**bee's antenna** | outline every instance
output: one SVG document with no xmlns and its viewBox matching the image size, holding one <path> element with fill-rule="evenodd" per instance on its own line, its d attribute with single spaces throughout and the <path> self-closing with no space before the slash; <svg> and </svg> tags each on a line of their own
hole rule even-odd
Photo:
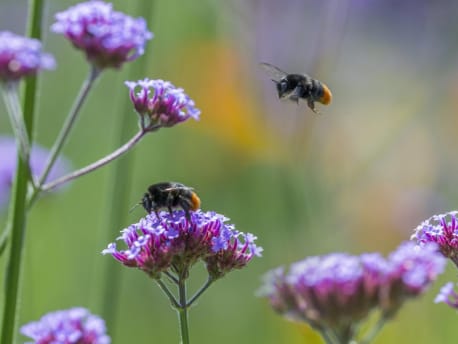
<svg viewBox="0 0 458 344">
<path fill-rule="evenodd" d="M 140 202 L 136 204 L 129 210 L 129 213 L 131 213 L 134 209 L 140 205 L 142 204 Z"/>
</svg>

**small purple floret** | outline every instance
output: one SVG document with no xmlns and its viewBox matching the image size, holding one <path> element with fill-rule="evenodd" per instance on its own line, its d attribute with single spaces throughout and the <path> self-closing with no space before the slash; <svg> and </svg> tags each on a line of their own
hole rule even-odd
<svg viewBox="0 0 458 344">
<path fill-rule="evenodd" d="M 54 69 L 55 65 L 55 61 L 52 55 L 42 52 L 42 47 L 41 42 L 35 39 L 28 38 L 6 31 L 0 32 L 0 82 L 16 81 L 23 77 L 34 75 L 41 69 Z"/>
<path fill-rule="evenodd" d="M 55 344 L 59 343 L 66 344 L 108 344 L 111 342 L 110 337 L 106 335 L 106 330 L 104 321 L 100 318 L 89 313 L 89 311 L 83 308 L 72 308 L 72 309 L 53 312 L 46 314 L 38 321 L 29 323 L 21 327 L 21 333 L 34 341 L 25 344 Z"/>
<path fill-rule="evenodd" d="M 146 41 L 153 38 L 153 34 L 147 30 L 145 19 L 141 18 L 133 18 L 120 12 L 113 11 L 112 4 L 97 0 L 80 3 L 67 9 L 68 10 L 55 14 L 56 21 L 51 28 L 53 32 L 63 34 L 76 48 L 84 51 L 88 60 L 100 69 L 110 67 L 115 68 L 119 68 L 124 62 L 133 60 L 144 53 L 144 48 Z"/>
<path fill-rule="evenodd" d="M 458 309 L 458 293 L 454 291 L 454 283 L 450 282 L 449 282 L 442 287 L 439 293 L 436 297 L 435 299 L 435 303 L 439 303 L 441 302 L 445 303 L 451 307 L 455 309 Z"/>
</svg>

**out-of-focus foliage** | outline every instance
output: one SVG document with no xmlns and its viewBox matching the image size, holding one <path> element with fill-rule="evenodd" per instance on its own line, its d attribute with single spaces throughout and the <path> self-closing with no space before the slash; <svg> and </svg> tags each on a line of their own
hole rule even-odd
<svg viewBox="0 0 458 344">
<path fill-rule="evenodd" d="M 131 2 L 115 1 L 115 7 L 134 16 L 144 16 L 155 36 L 148 53 L 140 58 L 149 60 L 149 74 L 127 76 L 125 70 L 107 72 L 96 86 L 64 151 L 75 167 L 84 165 L 114 150 L 114 123 L 126 115 L 136 121 L 136 113 L 118 113 L 119 102 L 129 96 L 124 79 L 162 78 L 184 88 L 202 111 L 201 120 L 150 134 L 131 152 L 135 157 L 130 203 L 135 204 L 150 183 L 173 179 L 194 187 L 201 198 L 203 209 L 224 213 L 241 231 L 255 233 L 264 249 L 263 258 L 215 283 L 190 311 L 190 336 L 194 343 L 321 343 L 306 325 L 290 323 L 273 313 L 265 300 L 254 297 L 262 276 L 269 269 L 313 255 L 344 251 L 354 254 L 369 251 L 389 252 L 411 236 L 413 228 L 429 216 L 457 208 L 458 162 L 455 149 L 458 145 L 456 109 L 458 105 L 458 4 L 453 0 L 431 1 L 338 1 L 210 1 L 155 0 L 154 13 L 133 13 Z M 31 214 L 27 239 L 21 323 L 37 319 L 50 310 L 81 306 L 99 314 L 103 259 L 112 259 L 99 254 L 106 245 L 100 234 L 110 213 L 107 183 L 112 172 L 110 165 L 73 183 L 65 192 L 40 198 Z M 176 316 L 156 285 L 139 272 L 124 268 L 119 305 L 118 326 L 108 329 L 114 343 L 178 343 Z M 36 140 L 45 147 L 51 145 L 89 66 L 61 37 L 47 32 L 44 47 L 56 56 L 57 70 L 43 75 Z M 407 304 L 374 342 L 379 343 L 455 343 L 458 336 L 456 313 L 444 305 L 432 304 L 442 282 L 456 279 L 456 271 L 450 266 L 448 271 L 421 300 Z M 317 107 L 322 114 L 316 116 L 305 105 L 278 101 L 273 84 L 258 66 L 261 61 L 272 63 L 288 72 L 307 73 L 329 85 L 334 95 L 333 104 Z M 26 0 L 0 2 L 0 29 L 23 34 L 26 15 Z M 53 0 L 49 2 L 47 28 L 52 22 L 52 14 L 77 2 Z M 138 209 L 129 215 L 129 221 L 111 229 L 114 239 L 121 229 L 145 215 Z M 0 104 L 0 134 L 11 133 L 4 109 Z M 194 279 L 206 277 L 199 268 L 192 272 Z M 2 228 L 6 212 L 0 215 Z"/>
</svg>

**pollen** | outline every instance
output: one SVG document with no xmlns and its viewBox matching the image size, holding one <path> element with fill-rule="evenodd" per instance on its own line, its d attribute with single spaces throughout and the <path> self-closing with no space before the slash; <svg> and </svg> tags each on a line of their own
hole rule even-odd
<svg viewBox="0 0 458 344">
<path fill-rule="evenodd" d="M 323 95 L 319 100 L 319 102 L 325 105 L 331 104 L 330 103 L 332 99 L 332 94 L 330 90 L 326 85 L 322 84 L 323 91 Z"/>
</svg>

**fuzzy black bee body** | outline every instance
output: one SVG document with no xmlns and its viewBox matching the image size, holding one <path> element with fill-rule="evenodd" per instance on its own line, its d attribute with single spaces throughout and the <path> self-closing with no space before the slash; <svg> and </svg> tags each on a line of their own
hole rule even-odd
<svg viewBox="0 0 458 344">
<path fill-rule="evenodd" d="M 149 186 L 140 203 L 147 212 L 150 213 L 154 211 L 157 217 L 159 218 L 159 210 L 164 208 L 168 209 L 169 213 L 172 214 L 172 210 L 176 208 L 180 208 L 184 210 L 187 219 L 189 220 L 190 216 L 189 212 L 190 210 L 194 211 L 200 208 L 200 200 L 199 198 L 192 188 L 176 182 L 161 182 Z"/>
<path fill-rule="evenodd" d="M 319 102 L 325 105 L 330 104 L 332 97 L 332 95 L 329 89 L 324 83 L 312 78 L 306 74 L 289 74 L 270 64 L 266 63 L 261 63 L 261 65 L 273 79 L 272 80 L 276 85 L 277 92 L 280 99 L 288 99 L 297 102 L 301 99 L 305 100 L 310 109 L 314 112 L 317 113 L 314 102 Z"/>
</svg>

